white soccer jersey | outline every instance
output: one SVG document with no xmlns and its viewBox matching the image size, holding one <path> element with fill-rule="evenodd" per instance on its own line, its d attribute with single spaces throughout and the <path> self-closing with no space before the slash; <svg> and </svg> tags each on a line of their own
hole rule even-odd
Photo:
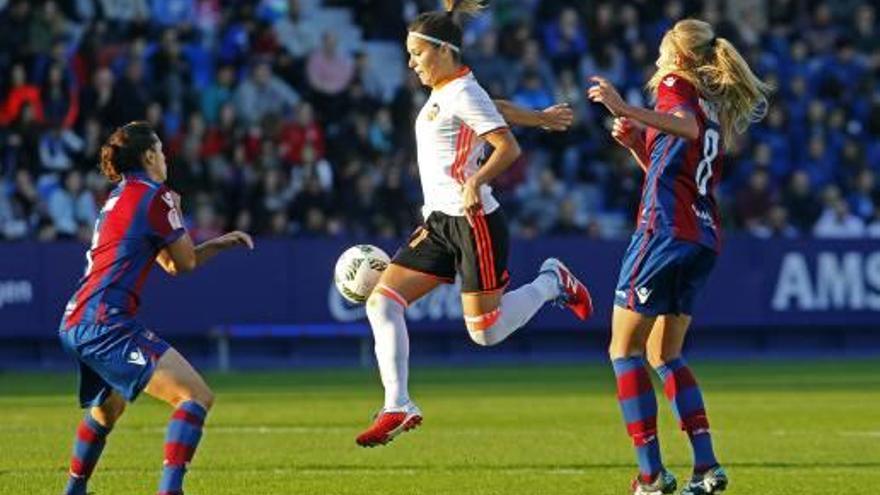
<svg viewBox="0 0 880 495">
<path fill-rule="evenodd" d="M 424 199 L 423 214 L 425 220 L 431 212 L 438 211 L 453 216 L 464 216 L 460 185 L 477 171 L 485 142 L 480 136 L 507 125 L 490 98 L 468 69 L 464 74 L 433 90 L 416 119 L 417 158 Z M 486 215 L 494 210 L 500 205 L 492 195 L 490 186 L 483 185 L 480 191 L 482 204 Z"/>
</svg>

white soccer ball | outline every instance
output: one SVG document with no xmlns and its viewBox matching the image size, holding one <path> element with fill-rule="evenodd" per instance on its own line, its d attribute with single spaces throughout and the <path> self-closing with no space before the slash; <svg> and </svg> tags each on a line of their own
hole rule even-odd
<svg viewBox="0 0 880 495">
<path fill-rule="evenodd" d="M 377 284 L 382 273 L 387 267 L 390 261 L 389 256 L 381 249 L 375 246 L 366 244 L 360 244 L 347 249 L 337 260 L 334 272 L 334 280 L 336 288 L 345 299 L 356 304 L 364 303 Z"/>
</svg>

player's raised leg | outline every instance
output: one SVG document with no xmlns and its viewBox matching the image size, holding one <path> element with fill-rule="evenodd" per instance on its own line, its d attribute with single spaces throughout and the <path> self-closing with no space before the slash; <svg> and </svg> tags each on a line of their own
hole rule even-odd
<svg viewBox="0 0 880 495">
<path fill-rule="evenodd" d="M 95 468 L 104 448 L 107 437 L 118 419 L 124 411 L 126 403 L 123 397 L 114 392 L 110 392 L 101 404 L 89 409 L 80 423 L 77 429 L 70 466 L 68 482 L 63 493 L 65 495 L 85 495 L 88 481 Z"/>
<path fill-rule="evenodd" d="M 673 476 L 665 470 L 661 457 L 657 425 L 657 401 L 644 358 L 646 342 L 656 319 L 619 306 L 614 306 L 612 323 L 612 337 L 609 352 L 617 382 L 618 398 L 626 427 L 635 448 L 639 467 L 639 474 L 632 484 L 633 493 L 637 495 L 655 495 L 672 493 L 676 487 L 676 482 Z"/>
<path fill-rule="evenodd" d="M 383 273 L 378 284 L 367 301 L 367 314 L 374 336 L 376 357 L 385 393 L 384 405 L 371 426 L 357 437 L 356 441 L 359 445 L 369 447 L 386 444 L 400 433 L 417 427 L 422 421 L 421 412 L 410 399 L 408 390 L 409 342 L 404 313 L 409 303 L 418 299 L 438 286 L 443 280 L 391 263 Z"/>
<path fill-rule="evenodd" d="M 166 432 L 164 465 L 157 495 L 183 495 L 183 481 L 188 465 L 195 453 L 202 435 L 203 424 L 214 400 L 214 394 L 199 374 L 181 354 L 171 347 L 162 355 L 152 376 L 145 389 L 146 393 L 175 407 Z"/>
<path fill-rule="evenodd" d="M 562 263 L 552 257 L 543 263 L 539 275 L 533 281 L 506 293 L 501 289 L 488 292 L 462 293 L 462 300 L 464 316 L 469 335 L 474 342 L 484 346 L 491 346 L 501 342 L 527 323 L 546 302 L 557 301 L 570 307 L 580 319 L 584 319 L 592 313 L 592 305 L 589 293 L 584 285 L 578 281 Z"/>
<path fill-rule="evenodd" d="M 647 343 L 648 360 L 663 382 L 665 393 L 682 430 L 687 434 L 692 448 L 694 465 L 692 478 L 683 491 L 685 495 L 702 495 L 722 492 L 729 482 L 726 473 L 720 466 L 715 456 L 709 426 L 708 418 L 701 391 L 694 375 L 681 354 L 684 339 L 691 321 L 690 315 L 664 315 L 657 318 Z"/>
</svg>

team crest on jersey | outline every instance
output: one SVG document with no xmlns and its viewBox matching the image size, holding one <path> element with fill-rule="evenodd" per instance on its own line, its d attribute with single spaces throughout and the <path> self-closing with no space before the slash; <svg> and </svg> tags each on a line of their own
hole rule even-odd
<svg viewBox="0 0 880 495">
<path fill-rule="evenodd" d="M 435 120 L 438 115 L 440 111 L 440 107 L 437 103 L 433 103 L 426 115 L 427 121 L 431 121 Z"/>
<path fill-rule="evenodd" d="M 669 87 L 674 87 L 676 80 L 677 80 L 675 76 L 669 76 L 664 79 L 663 80 L 663 84 L 664 84 Z"/>
</svg>

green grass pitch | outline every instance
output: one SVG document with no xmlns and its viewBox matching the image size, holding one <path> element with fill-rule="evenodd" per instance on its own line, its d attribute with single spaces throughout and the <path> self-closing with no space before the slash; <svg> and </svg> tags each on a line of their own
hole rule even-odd
<svg viewBox="0 0 880 495">
<path fill-rule="evenodd" d="M 219 397 L 187 480 L 188 495 L 350 494 L 624 494 L 636 470 L 633 453 L 620 418 L 610 366 L 591 364 L 562 367 L 413 368 L 411 391 L 426 415 L 422 428 L 402 435 L 386 447 L 359 449 L 353 441 L 382 400 L 380 385 L 374 370 L 335 370 L 207 375 Z M 717 452 L 731 475 L 730 494 L 873 494 L 880 485 L 880 364 L 873 360 L 852 362 L 718 363 L 697 362 L 692 364 L 706 396 Z M 0 495 L 59 494 L 64 483 L 74 429 L 81 415 L 74 403 L 74 376 L 6 373 L 0 375 Z M 89 489 L 98 495 L 155 493 L 162 456 L 164 428 L 171 409 L 145 396 L 127 411 L 112 435 Z M 664 397 L 659 396 L 661 444 L 667 466 L 681 479 L 690 471 L 690 453 L 684 435 L 678 431 Z"/>
</svg>

